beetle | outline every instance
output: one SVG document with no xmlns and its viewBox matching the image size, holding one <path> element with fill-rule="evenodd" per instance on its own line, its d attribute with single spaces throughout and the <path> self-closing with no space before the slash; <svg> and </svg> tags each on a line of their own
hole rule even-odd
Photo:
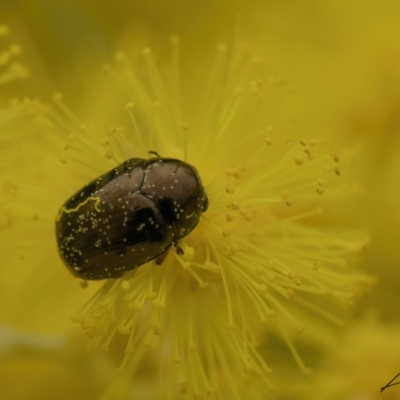
<svg viewBox="0 0 400 400">
<path fill-rule="evenodd" d="M 56 219 L 56 237 L 59 254 L 67 267 L 75 276 L 88 280 L 97 280 L 121 277 L 128 271 L 155 259 L 157 264 L 161 264 L 169 248 L 173 245 L 177 246 L 180 239 L 186 236 L 197 226 L 202 213 L 208 209 L 208 199 L 200 177 L 195 167 L 181 160 L 170 158 L 164 158 L 153 152 L 157 156 L 149 159 L 133 158 L 128 160 L 92 181 L 79 190 L 63 204 Z"/>
</svg>

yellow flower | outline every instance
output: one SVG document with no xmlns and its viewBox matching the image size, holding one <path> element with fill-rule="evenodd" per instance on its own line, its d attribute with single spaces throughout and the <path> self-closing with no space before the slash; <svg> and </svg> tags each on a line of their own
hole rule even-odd
<svg viewBox="0 0 400 400">
<path fill-rule="evenodd" d="M 284 80 L 269 79 L 258 60 L 250 57 L 245 47 L 219 45 L 213 65 L 205 70 L 201 82 L 190 78 L 182 84 L 179 66 L 179 37 L 172 37 L 172 62 L 164 69 L 160 69 L 151 50 L 143 49 L 140 61 L 119 51 L 115 64 L 104 66 L 110 81 L 99 80 L 96 74 L 87 78 L 94 98 L 83 120 L 70 109 L 59 94 L 54 96 L 54 108 L 36 102 L 14 103 L 16 109 L 36 107 L 39 113 L 25 127 L 26 133 L 34 129 L 40 134 L 31 140 L 27 134 L 20 139 L 24 146 L 8 150 L 10 155 L 19 155 L 20 165 L 14 168 L 18 178 L 17 213 L 6 235 L 16 241 L 17 251 L 11 245 L 6 255 L 14 272 L 18 255 L 28 264 L 34 277 L 23 293 L 25 311 L 34 316 L 32 293 L 48 298 L 46 292 L 51 290 L 51 302 L 47 313 L 58 304 L 64 303 L 62 315 L 84 294 L 90 299 L 74 318 L 88 334 L 91 348 L 114 352 L 122 346 L 123 350 L 118 358 L 123 375 L 103 397 L 115 399 L 122 396 L 129 377 L 136 374 L 145 359 L 152 359 L 151 377 L 158 377 L 157 390 L 166 398 L 175 398 L 179 392 L 195 397 L 215 393 L 216 399 L 239 398 L 250 393 L 252 399 L 264 398 L 266 391 L 275 389 L 269 378 L 271 367 L 258 350 L 258 344 L 273 331 L 286 344 L 303 373 L 309 372 L 294 345 L 293 332 L 301 333 L 305 327 L 302 315 L 311 313 L 338 323 L 342 320 L 335 315 L 334 305 L 348 306 L 370 284 L 370 279 L 358 273 L 349 265 L 369 241 L 367 236 L 351 229 L 325 225 L 322 213 L 356 188 L 348 178 L 354 158 L 351 151 L 330 146 L 323 138 L 292 137 L 285 119 L 273 108 L 277 101 L 293 90 Z M 148 152 L 154 150 L 164 157 L 178 158 L 195 166 L 203 180 L 210 205 L 194 230 L 171 249 L 161 267 L 152 261 L 128 272 L 122 278 L 107 280 L 92 297 L 83 290 L 74 298 L 73 279 L 58 258 L 54 230 L 55 219 L 62 204 L 85 184 L 131 157 L 150 158 Z M 97 289 L 99 283 L 89 283 L 89 290 Z M 258 381 L 244 390 L 242 384 Z"/>
<path fill-rule="evenodd" d="M 25 78 L 29 73 L 27 69 L 20 63 L 16 59 L 22 50 L 20 46 L 13 43 L 9 43 L 5 44 L 3 42 L 9 33 L 9 29 L 7 25 L 0 24 L 0 85 L 20 79 Z"/>
</svg>

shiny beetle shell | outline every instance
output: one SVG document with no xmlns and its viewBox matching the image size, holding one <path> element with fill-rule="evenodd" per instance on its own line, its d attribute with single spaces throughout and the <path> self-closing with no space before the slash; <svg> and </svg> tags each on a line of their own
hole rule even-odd
<svg viewBox="0 0 400 400">
<path fill-rule="evenodd" d="M 75 276 L 89 280 L 96 280 L 120 277 L 126 272 L 158 257 L 170 247 L 192 231 L 198 223 L 201 215 L 208 208 L 208 199 L 197 171 L 192 165 L 176 159 L 157 157 L 146 160 L 138 158 L 130 159 L 84 186 L 61 207 L 56 223 L 56 235 L 59 253 L 65 264 Z"/>
</svg>

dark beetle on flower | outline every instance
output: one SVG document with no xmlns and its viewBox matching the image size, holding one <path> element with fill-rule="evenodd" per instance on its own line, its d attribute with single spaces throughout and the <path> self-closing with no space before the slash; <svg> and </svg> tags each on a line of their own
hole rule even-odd
<svg viewBox="0 0 400 400">
<path fill-rule="evenodd" d="M 75 276 L 88 280 L 97 280 L 120 277 L 126 272 L 154 259 L 160 264 L 171 245 L 177 245 L 178 241 L 192 231 L 198 223 L 202 212 L 207 211 L 208 199 L 197 170 L 189 164 L 180 160 L 160 157 L 156 156 L 147 160 L 139 158 L 130 159 L 86 185 L 64 203 L 60 210 L 56 223 L 56 235 L 59 253 L 65 264 Z"/>
</svg>

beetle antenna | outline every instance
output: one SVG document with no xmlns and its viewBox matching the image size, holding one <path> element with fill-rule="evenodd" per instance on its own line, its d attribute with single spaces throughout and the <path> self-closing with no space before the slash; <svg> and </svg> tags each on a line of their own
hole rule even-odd
<svg viewBox="0 0 400 400">
<path fill-rule="evenodd" d="M 157 153 L 159 152 L 153 151 L 148 151 L 149 154 L 155 155 L 155 156 L 160 158 L 161 156 Z"/>
</svg>

